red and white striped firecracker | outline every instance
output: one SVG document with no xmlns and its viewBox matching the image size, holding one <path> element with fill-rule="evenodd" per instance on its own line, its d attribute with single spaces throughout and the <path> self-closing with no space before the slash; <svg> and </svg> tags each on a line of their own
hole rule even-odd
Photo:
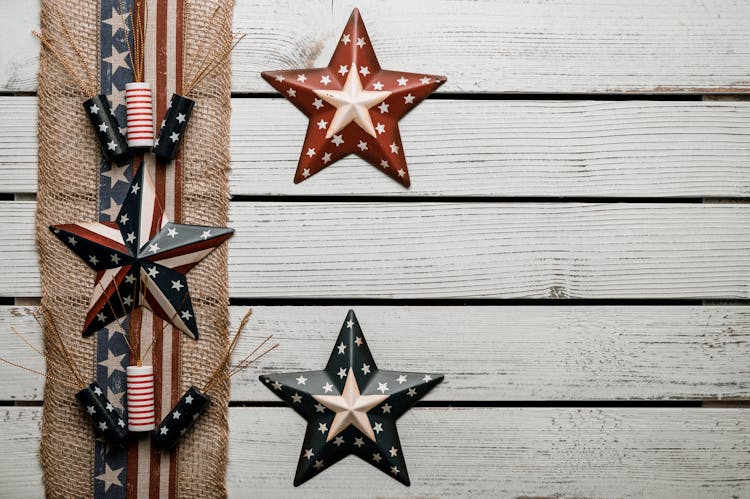
<svg viewBox="0 0 750 499">
<path fill-rule="evenodd" d="M 127 139 L 129 147 L 153 147 L 153 139 L 154 135 L 153 124 L 153 107 L 152 92 L 150 83 L 142 82 L 132 82 L 126 84 Z"/>
<path fill-rule="evenodd" d="M 126 374 L 127 382 L 127 396 L 128 430 L 134 432 L 152 431 L 155 427 L 154 388 L 153 366 L 147 365 L 140 366 L 128 366 Z"/>
</svg>

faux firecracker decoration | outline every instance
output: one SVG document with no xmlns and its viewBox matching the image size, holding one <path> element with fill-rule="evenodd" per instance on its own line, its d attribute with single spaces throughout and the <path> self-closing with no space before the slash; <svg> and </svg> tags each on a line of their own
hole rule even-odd
<svg viewBox="0 0 750 499">
<path fill-rule="evenodd" d="M 384 371 L 377 368 L 354 312 L 350 310 L 325 369 L 321 371 L 302 372 L 260 376 L 260 380 L 274 393 L 308 421 L 302 449 L 294 481 L 296 487 L 350 454 L 354 454 L 406 485 L 410 484 L 403 453 L 395 423 L 400 416 L 442 381 L 443 376 L 400 371 Z"/>
<path fill-rule="evenodd" d="M 294 181 L 298 183 L 353 152 L 407 187 L 410 180 L 398 126 L 398 121 L 446 81 L 446 77 L 385 70 L 381 69 L 358 9 L 354 9 L 327 68 L 262 72 L 262 76 L 310 119 Z"/>
<path fill-rule="evenodd" d="M 96 284 L 83 327 L 83 336 L 91 335 L 115 319 L 127 315 L 131 310 L 145 305 L 155 314 L 195 339 L 199 335 L 185 275 L 190 269 L 233 234 L 233 229 L 217 227 L 170 223 L 160 205 L 150 176 L 142 164 L 134 176 L 116 220 L 112 222 L 101 222 L 54 225 L 49 228 L 54 234 L 96 272 Z"/>
<path fill-rule="evenodd" d="M 175 159 L 190 120 L 195 101 L 189 97 L 202 81 L 220 67 L 236 46 L 246 36 L 235 34 L 231 40 L 226 40 L 222 45 L 219 35 L 221 25 L 231 24 L 231 10 L 224 10 L 218 24 L 214 23 L 222 6 L 218 6 L 213 13 L 206 24 L 213 30 L 214 38 L 204 40 L 198 53 L 204 56 L 195 58 L 190 66 L 184 70 L 186 83 L 183 90 L 183 95 L 173 93 L 161 125 L 160 132 L 153 146 L 153 151 L 158 158 L 169 161 Z M 190 3 L 188 1 L 184 13 L 189 12 Z"/>
<path fill-rule="evenodd" d="M 134 13 L 130 16 L 132 37 L 133 39 L 131 44 L 130 36 L 126 36 L 134 81 L 126 84 L 125 89 L 127 124 L 128 129 L 127 138 L 129 147 L 152 147 L 154 143 L 153 110 L 153 101 L 151 84 L 144 81 L 144 60 L 145 28 L 147 24 L 147 12 L 145 0 L 134 0 Z"/>
<path fill-rule="evenodd" d="M 50 313 L 44 309 L 40 309 L 45 322 L 50 326 L 46 329 L 36 312 L 31 313 L 38 323 L 43 333 L 47 338 L 47 350 L 58 358 L 62 358 L 73 379 L 65 379 L 28 368 L 0 357 L 1 361 L 29 372 L 40 375 L 57 384 L 78 390 L 75 396 L 79 403 L 84 414 L 89 418 L 96 433 L 111 444 L 121 444 L 128 435 L 127 422 L 106 396 L 103 390 L 95 381 L 87 385 L 83 378 L 80 368 L 74 362 Z M 32 344 L 12 326 L 14 333 L 32 349 L 46 360 L 48 368 L 53 365 L 50 358 Z"/>
<path fill-rule="evenodd" d="M 153 366 L 149 365 L 131 365 L 126 368 L 127 399 L 128 415 L 128 427 L 129 431 L 138 432 L 144 432 L 153 430 L 155 426 L 154 383 Z"/>
<path fill-rule="evenodd" d="M 125 138 L 122 130 L 113 113 L 107 95 L 99 94 L 97 82 L 72 36 L 63 16 L 52 3 L 47 6 L 55 16 L 60 20 L 64 35 L 70 48 L 75 53 L 78 63 L 82 69 L 83 77 L 80 71 L 76 71 L 71 60 L 63 54 L 53 42 L 43 35 L 35 31 L 31 31 L 50 52 L 74 81 L 79 91 L 85 96 L 92 96 L 82 102 L 84 111 L 90 122 L 98 140 L 102 152 L 108 161 L 123 164 L 129 157 L 128 143 Z"/>
<path fill-rule="evenodd" d="M 172 449 L 179 440 L 194 424 L 210 404 L 210 398 L 207 394 L 220 380 L 230 378 L 278 347 L 277 343 L 254 358 L 250 358 L 271 339 L 273 335 L 269 336 L 234 366 L 230 366 L 231 357 L 237 346 L 240 336 L 252 313 L 252 309 L 247 311 L 241 322 L 223 358 L 202 388 L 192 386 L 185 392 L 177 403 L 163 419 L 153 434 L 153 439 L 157 447 L 164 450 Z"/>
</svg>

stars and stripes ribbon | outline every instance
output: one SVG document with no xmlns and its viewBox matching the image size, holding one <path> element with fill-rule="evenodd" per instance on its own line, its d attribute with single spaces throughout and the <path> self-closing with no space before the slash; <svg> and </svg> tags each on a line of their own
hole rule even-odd
<svg viewBox="0 0 750 499">
<path fill-rule="evenodd" d="M 152 0 L 144 5 L 148 12 L 133 12 L 134 0 L 100 0 L 100 83 L 102 93 L 109 96 L 113 112 L 122 127 L 126 124 L 125 85 L 134 80 L 125 36 L 132 36 L 130 28 L 133 14 L 147 20 L 144 54 L 144 79 L 152 84 L 155 115 L 164 116 L 171 94 L 181 91 L 183 36 L 183 0 Z M 152 447 L 150 437 L 146 435 L 122 450 L 97 442 L 95 451 L 94 474 L 94 496 L 98 498 L 141 498 L 174 497 L 176 493 L 177 461 L 175 453 L 160 453 Z M 154 389 L 156 421 L 160 420 L 180 398 L 179 373 L 179 331 L 168 325 L 147 352 L 153 338 L 162 331 L 163 320 L 146 309 L 132 311 L 129 320 L 122 321 L 124 328 L 134 327 L 140 340 L 135 347 L 140 348 L 143 362 L 154 366 Z M 128 347 L 122 335 L 115 333 L 117 326 L 113 324 L 97 332 L 97 382 L 104 388 L 113 404 L 125 406 L 126 367 L 129 363 Z M 182 161 L 179 155 L 173 163 L 158 163 L 150 153 L 144 159 L 144 167 L 154 181 L 157 197 L 168 219 L 177 223 L 181 222 Z M 119 167 L 102 160 L 100 172 L 100 222 L 114 222 L 120 210 L 133 174 L 133 163 L 140 164 L 141 158 L 135 158 L 133 162 Z"/>
</svg>

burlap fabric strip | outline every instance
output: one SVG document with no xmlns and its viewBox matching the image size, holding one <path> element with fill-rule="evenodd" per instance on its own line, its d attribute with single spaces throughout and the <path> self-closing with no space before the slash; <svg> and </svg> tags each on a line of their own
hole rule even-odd
<svg viewBox="0 0 750 499">
<path fill-rule="evenodd" d="M 74 360 L 90 380 L 95 380 L 96 358 L 96 336 L 81 338 L 81 327 L 94 284 L 94 273 L 48 231 L 49 224 L 82 221 L 97 221 L 99 217 L 98 197 L 100 153 L 90 125 L 82 111 L 81 102 L 91 96 L 81 96 L 71 79 L 47 50 L 41 50 L 38 101 L 39 178 L 36 238 L 39 251 L 42 286 L 42 305 L 51 312 Z M 228 217 L 228 190 L 230 87 L 230 63 L 227 59 L 193 94 L 197 103 L 183 144 L 181 182 L 181 222 L 194 224 L 226 225 Z M 75 399 L 73 389 L 48 381 L 45 387 L 40 455 L 44 473 L 44 483 L 48 497 L 91 497 L 94 489 L 94 432 Z M 192 300 L 196 310 L 201 337 L 197 342 L 180 335 L 180 394 L 191 385 L 204 383 L 226 349 L 228 324 L 227 249 L 224 245 L 187 274 Z M 224 381 L 211 391 L 212 405 L 177 447 L 177 468 L 174 494 L 179 497 L 221 497 L 226 495 L 224 483 L 226 466 L 228 382 Z M 99 61 L 99 5 L 89 0 L 43 0 L 41 15 L 41 29 L 48 38 L 63 40 L 61 19 L 52 15 L 50 4 L 59 8 L 84 57 L 95 70 Z M 219 3 L 231 11 L 232 0 L 214 0 L 191 7 L 184 26 L 184 64 L 188 67 L 193 59 L 200 57 L 201 41 L 213 34 L 205 21 Z M 70 377 L 62 361 L 50 355 L 49 373 L 55 377 Z M 231 38 L 231 21 L 220 25 L 221 37 Z"/>
</svg>

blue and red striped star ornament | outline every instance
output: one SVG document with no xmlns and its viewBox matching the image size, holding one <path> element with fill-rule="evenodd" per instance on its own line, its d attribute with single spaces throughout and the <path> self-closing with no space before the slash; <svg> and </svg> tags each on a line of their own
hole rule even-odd
<svg viewBox="0 0 750 499">
<path fill-rule="evenodd" d="M 260 376 L 260 380 L 275 394 L 306 419 L 308 423 L 294 481 L 295 486 L 300 485 L 350 454 L 354 454 L 405 485 L 411 484 L 396 426 L 396 420 L 444 379 L 442 375 L 397 371 L 385 371 L 377 368 L 354 312 L 350 310 L 342 327 L 334 348 L 324 370 Z"/>
<path fill-rule="evenodd" d="M 307 116 L 310 120 L 294 179 L 298 183 L 353 152 L 405 186 L 411 185 L 398 125 L 398 121 L 446 81 L 446 77 L 381 69 L 359 11 L 354 9 L 327 67 L 323 68 L 274 71 L 262 72 L 263 78 Z"/>
<path fill-rule="evenodd" d="M 197 323 L 189 294 L 186 273 L 233 234 L 233 229 L 227 228 L 170 223 L 160 204 L 152 180 L 142 164 L 134 176 L 116 220 L 112 222 L 88 222 L 50 226 L 51 231 L 96 272 L 96 281 L 83 328 L 83 335 L 88 336 L 120 317 L 141 306 L 146 306 L 154 313 L 194 339 L 198 338 Z"/>
</svg>

